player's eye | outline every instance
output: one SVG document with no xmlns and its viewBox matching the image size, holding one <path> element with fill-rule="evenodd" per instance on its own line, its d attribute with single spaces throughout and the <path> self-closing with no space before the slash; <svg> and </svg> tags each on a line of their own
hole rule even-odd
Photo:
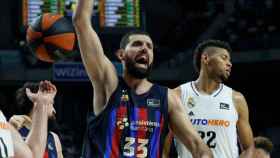
<svg viewBox="0 0 280 158">
<path fill-rule="evenodd" d="M 140 41 L 136 41 L 132 43 L 132 46 L 142 46 L 143 43 Z"/>
</svg>

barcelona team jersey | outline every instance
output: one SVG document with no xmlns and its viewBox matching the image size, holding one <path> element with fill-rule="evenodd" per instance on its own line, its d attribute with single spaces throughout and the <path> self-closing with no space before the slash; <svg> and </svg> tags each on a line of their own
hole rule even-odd
<svg viewBox="0 0 280 158">
<path fill-rule="evenodd" d="M 44 155 L 44 157 L 42 158 L 58 158 L 57 149 L 55 143 L 55 139 L 53 135 L 53 134 L 50 133 L 52 132 L 49 132 L 47 138 L 47 144 L 46 149 Z M 23 126 L 18 130 L 21 135 L 24 139 L 26 138 L 30 130 L 25 126 Z"/>
<path fill-rule="evenodd" d="M 110 98 L 108 104 L 102 113 L 96 116 L 92 113 L 89 115 L 87 136 L 84 146 L 84 157 L 89 158 L 161 158 L 163 150 L 164 144 L 167 140 L 168 126 L 168 111 L 167 88 L 154 84 L 149 91 L 144 94 L 138 95 L 128 87 L 121 77 L 117 88 Z"/>
</svg>

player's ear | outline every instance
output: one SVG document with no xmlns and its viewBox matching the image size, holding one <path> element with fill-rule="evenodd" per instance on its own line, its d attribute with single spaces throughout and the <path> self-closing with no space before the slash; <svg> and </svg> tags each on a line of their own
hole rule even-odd
<svg viewBox="0 0 280 158">
<path fill-rule="evenodd" d="M 116 56 L 121 62 L 124 58 L 124 49 L 118 49 L 115 54 L 116 54 Z"/>
<path fill-rule="evenodd" d="M 209 57 L 207 53 L 202 53 L 201 56 L 201 63 L 208 64 L 209 61 Z"/>
</svg>

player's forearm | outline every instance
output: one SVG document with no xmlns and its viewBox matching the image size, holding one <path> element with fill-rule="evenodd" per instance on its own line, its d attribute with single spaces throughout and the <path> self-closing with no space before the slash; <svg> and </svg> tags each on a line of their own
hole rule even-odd
<svg viewBox="0 0 280 158">
<path fill-rule="evenodd" d="M 245 150 L 244 149 L 239 158 L 254 158 L 255 150 L 255 149 L 254 145 L 251 145 L 250 147 Z"/>
<path fill-rule="evenodd" d="M 74 25 L 77 31 L 81 30 L 82 29 L 87 25 L 91 25 L 91 15 L 93 10 L 93 6 L 94 0 L 78 0 L 77 6 L 75 11 L 74 12 L 73 17 L 72 17 Z"/>
<path fill-rule="evenodd" d="M 48 114 L 47 116 L 48 110 L 48 106 L 43 104 L 45 104 L 47 103 L 39 102 L 34 107 L 32 117 L 32 124 L 31 129 L 28 136 L 26 140 L 26 142 L 30 148 L 33 154 L 33 157 L 36 158 L 43 157 L 47 141 L 47 132 Z"/>
<path fill-rule="evenodd" d="M 83 63 L 89 76 L 92 81 L 97 79 L 100 76 L 98 73 L 103 70 L 104 62 L 104 55 L 103 48 L 100 41 L 98 36 L 91 25 L 91 15 L 92 13 L 94 0 L 78 0 L 78 4 L 73 16 L 73 20 L 78 40 L 79 44 L 80 51 Z M 97 75 L 98 77 L 96 77 L 96 73 Z"/>
<path fill-rule="evenodd" d="M 202 142 L 196 142 L 192 145 L 195 145 L 191 148 L 193 148 L 193 150 L 191 150 L 191 152 L 193 156 L 193 158 L 213 158 L 213 155 L 210 149 Z"/>
<path fill-rule="evenodd" d="M 182 127 L 184 124 L 181 125 L 181 129 L 179 126 L 177 127 L 172 126 L 175 124 L 171 124 L 171 129 L 174 129 L 172 130 L 176 136 L 192 154 L 193 158 L 213 158 L 213 155 L 211 151 L 206 144 L 203 143 L 199 136 L 190 125 L 190 123 L 186 121 L 184 121 L 188 123 L 189 130 L 185 130 L 183 129 L 184 127 Z M 175 125 L 177 125 L 176 123 Z M 184 126 L 186 127 L 188 126 Z"/>
</svg>

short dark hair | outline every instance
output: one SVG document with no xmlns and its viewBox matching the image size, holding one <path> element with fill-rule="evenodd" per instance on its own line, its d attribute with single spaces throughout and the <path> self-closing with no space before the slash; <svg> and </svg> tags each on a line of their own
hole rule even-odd
<svg viewBox="0 0 280 158">
<path fill-rule="evenodd" d="M 39 87 L 39 83 L 33 82 L 26 82 L 22 87 L 17 90 L 15 95 L 16 107 L 15 111 L 16 110 L 18 114 L 27 115 L 32 111 L 33 105 L 33 104 L 29 99 L 26 94 L 26 88 L 29 88 L 31 92 L 36 93 L 38 91 Z"/>
<path fill-rule="evenodd" d="M 140 30 L 135 30 L 130 32 L 129 32 L 125 34 L 122 38 L 120 43 L 120 47 L 121 49 L 125 49 L 125 48 L 129 42 L 129 37 L 133 35 L 145 35 L 150 37 L 148 33 L 144 31 Z"/>
<path fill-rule="evenodd" d="M 271 154 L 271 153 L 273 149 L 273 144 L 268 138 L 260 136 L 259 136 L 255 138 L 254 137 L 255 148 L 259 148 L 262 149 L 268 153 Z"/>
<path fill-rule="evenodd" d="M 201 67 L 201 58 L 202 54 L 207 48 L 212 47 L 216 47 L 226 49 L 230 54 L 232 51 L 232 50 L 230 46 L 227 42 L 218 40 L 209 39 L 209 40 L 202 41 L 202 42 L 198 44 L 199 45 L 195 48 L 194 52 L 193 61 L 194 67 L 197 72 L 199 72 Z"/>
</svg>

